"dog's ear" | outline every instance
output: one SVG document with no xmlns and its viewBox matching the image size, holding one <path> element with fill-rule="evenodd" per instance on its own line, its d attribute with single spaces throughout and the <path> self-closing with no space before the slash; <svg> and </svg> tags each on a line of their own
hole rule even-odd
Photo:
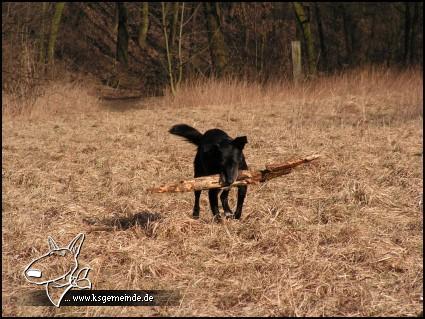
<svg viewBox="0 0 425 319">
<path fill-rule="evenodd" d="M 232 145 L 239 149 L 239 150 L 243 150 L 243 149 L 245 145 L 248 141 L 246 136 L 239 136 L 241 137 L 237 137 L 232 141 Z"/>
</svg>

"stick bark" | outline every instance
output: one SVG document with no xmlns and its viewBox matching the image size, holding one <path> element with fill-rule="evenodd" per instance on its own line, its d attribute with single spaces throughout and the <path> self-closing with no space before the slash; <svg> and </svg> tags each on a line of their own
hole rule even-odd
<svg viewBox="0 0 425 319">
<path fill-rule="evenodd" d="M 294 161 L 283 163 L 266 165 L 266 169 L 257 171 L 249 170 L 244 170 L 240 171 L 237 180 L 232 184 L 228 186 L 225 186 L 220 183 L 220 177 L 218 174 L 170 183 L 168 183 L 158 187 L 149 188 L 148 191 L 153 193 L 176 192 L 185 192 L 218 188 L 223 188 L 234 187 L 239 185 L 256 184 L 267 181 L 273 178 L 288 174 L 297 166 L 317 159 L 321 156 L 317 154 L 313 154 L 304 158 Z"/>
</svg>

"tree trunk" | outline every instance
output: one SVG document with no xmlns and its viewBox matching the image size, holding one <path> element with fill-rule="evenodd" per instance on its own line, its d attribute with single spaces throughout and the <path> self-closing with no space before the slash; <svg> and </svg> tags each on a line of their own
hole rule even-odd
<svg viewBox="0 0 425 319">
<path fill-rule="evenodd" d="M 54 58 L 54 54 L 56 41 L 59 28 L 62 14 L 64 8 L 65 2 L 57 2 L 55 6 L 55 12 L 53 17 L 51 26 L 49 43 L 48 48 L 48 63 L 52 63 Z"/>
<path fill-rule="evenodd" d="M 149 26 L 149 2 L 142 2 L 141 15 L 141 20 L 139 28 L 138 43 L 141 48 L 145 48 L 146 46 L 146 42 L 147 34 Z"/>
<path fill-rule="evenodd" d="M 197 6 L 201 4 L 192 4 L 192 9 L 190 13 L 191 18 L 192 16 L 191 27 L 190 38 L 189 53 L 189 57 L 190 65 L 189 63 L 190 68 L 187 68 L 189 75 L 193 74 L 199 69 L 200 65 L 200 60 L 198 56 L 197 57 L 196 34 L 196 26 L 198 25 L 197 16 Z"/>
<path fill-rule="evenodd" d="M 117 2 L 116 5 L 118 13 L 118 32 L 117 39 L 116 56 L 116 60 L 121 63 L 126 67 L 128 66 L 128 41 L 129 35 L 128 37 L 127 21 L 128 17 L 127 10 L 124 3 L 120 2 Z"/>
<path fill-rule="evenodd" d="M 376 22 L 376 16 L 375 12 L 373 12 L 370 18 L 371 19 L 370 34 L 367 47 L 366 56 L 368 62 L 373 62 L 374 60 L 373 54 L 372 54 L 375 43 Z"/>
<path fill-rule="evenodd" d="M 178 55 L 179 65 L 178 70 L 179 68 L 179 74 L 176 86 L 179 87 L 182 80 L 183 72 L 182 50 L 182 41 L 183 33 L 184 19 L 184 15 L 185 3 L 183 2 L 181 8 L 182 6 L 181 13 L 181 17 L 179 30 L 178 47 Z"/>
<path fill-rule="evenodd" d="M 356 32 L 357 26 L 354 22 L 352 11 L 354 10 L 354 3 L 351 3 L 351 7 L 349 11 L 344 4 L 340 4 L 340 9 L 342 14 L 344 31 L 344 35 L 346 46 L 347 54 L 346 58 L 346 62 L 352 65 L 357 63 L 358 43 L 356 37 Z"/>
<path fill-rule="evenodd" d="M 315 77 L 317 72 L 316 57 L 314 45 L 313 38 L 310 26 L 310 22 L 305 12 L 303 5 L 299 2 L 293 2 L 294 10 L 295 10 L 295 14 L 300 25 L 303 33 L 303 37 L 307 48 L 308 65 L 309 75 Z"/>
<path fill-rule="evenodd" d="M 265 50 L 266 40 L 267 38 L 266 31 L 263 31 L 261 35 L 261 39 L 260 56 L 260 75 L 262 75 L 264 71 L 265 64 L 265 60 L 264 56 Z"/>
<path fill-rule="evenodd" d="M 327 61 L 327 55 L 325 42 L 323 28 L 320 11 L 319 6 L 316 1 L 314 3 L 315 13 L 317 21 L 318 30 L 319 36 L 321 61 L 323 62 L 322 65 L 326 69 L 328 68 Z"/>
<path fill-rule="evenodd" d="M 45 27 L 46 13 L 48 5 L 48 3 L 46 2 L 42 2 L 41 22 L 41 28 L 39 36 L 39 61 L 41 65 L 45 64 L 46 55 L 45 38 Z"/>
<path fill-rule="evenodd" d="M 410 48 L 409 63 L 412 64 L 414 63 L 414 58 L 415 50 L 416 46 L 415 46 L 417 22 L 418 22 L 419 14 L 419 5 L 417 2 L 414 4 L 413 11 L 413 16 L 411 28 L 410 43 Z"/>
<path fill-rule="evenodd" d="M 217 10 L 218 4 L 209 2 L 204 2 L 203 5 L 204 5 L 205 21 L 208 33 L 210 54 L 214 70 L 217 76 L 221 77 L 225 73 L 228 62 L 228 49 L 222 32 L 220 26 L 220 20 L 218 16 Z"/>
<path fill-rule="evenodd" d="M 173 16 L 170 33 L 170 39 L 171 47 L 174 48 L 177 33 L 178 25 L 179 6 L 179 2 L 175 2 L 173 3 L 172 12 Z"/>
<path fill-rule="evenodd" d="M 165 44 L 168 69 L 168 73 L 169 77 L 170 87 L 172 95 L 175 95 L 176 91 L 174 78 L 173 75 L 172 61 L 170 48 L 167 29 L 167 18 L 166 20 L 167 12 L 167 7 L 165 3 L 161 2 L 162 24 L 163 31 Z"/>
<path fill-rule="evenodd" d="M 409 52 L 410 37 L 411 31 L 411 23 L 410 6 L 408 2 L 405 2 L 405 9 L 404 14 L 405 12 L 405 17 L 404 23 L 405 21 L 404 32 L 404 45 L 403 58 L 403 62 L 406 66 L 408 62 Z"/>
</svg>

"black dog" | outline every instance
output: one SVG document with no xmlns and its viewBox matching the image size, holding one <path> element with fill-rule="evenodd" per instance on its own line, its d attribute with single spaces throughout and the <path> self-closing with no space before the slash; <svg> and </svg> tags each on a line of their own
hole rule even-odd
<svg viewBox="0 0 425 319">
<path fill-rule="evenodd" d="M 225 132 L 219 129 L 212 129 L 202 134 L 197 130 L 185 124 L 180 124 L 172 127 L 169 131 L 172 134 L 183 137 L 188 141 L 198 146 L 194 162 L 195 177 L 220 174 L 220 182 L 225 185 L 230 185 L 237 179 L 239 169 L 243 170 L 248 169 L 243 152 L 242 152 L 247 140 L 246 136 L 238 137 L 234 139 L 230 138 Z M 247 191 L 247 185 L 238 186 L 238 195 L 237 206 L 234 216 L 229 206 L 228 199 L 229 189 L 222 190 L 220 197 L 226 218 L 233 216 L 238 220 L 241 216 L 243 204 Z M 211 189 L 209 192 L 209 200 L 212 212 L 216 219 L 220 219 L 218 204 L 218 197 L 219 189 Z M 198 219 L 200 210 L 199 203 L 201 191 L 195 191 L 195 202 L 193 212 L 193 217 Z"/>
</svg>

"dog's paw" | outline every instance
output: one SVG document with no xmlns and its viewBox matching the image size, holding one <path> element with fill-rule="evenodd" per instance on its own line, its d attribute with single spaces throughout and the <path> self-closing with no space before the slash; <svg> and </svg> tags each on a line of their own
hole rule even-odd
<svg viewBox="0 0 425 319">
<path fill-rule="evenodd" d="M 218 214 L 216 215 L 214 215 L 213 218 L 213 222 L 220 223 L 222 222 L 222 219 L 220 215 Z"/>
<path fill-rule="evenodd" d="M 235 217 L 235 215 L 230 211 L 225 211 L 224 214 L 227 219 L 234 219 Z"/>
</svg>

